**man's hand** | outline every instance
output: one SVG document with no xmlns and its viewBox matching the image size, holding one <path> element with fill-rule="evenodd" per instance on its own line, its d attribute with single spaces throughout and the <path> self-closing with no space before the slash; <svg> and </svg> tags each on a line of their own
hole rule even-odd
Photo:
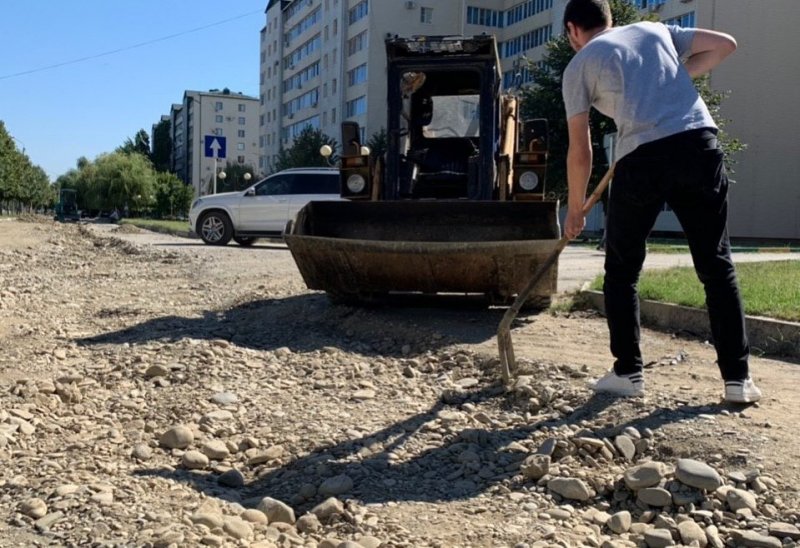
<svg viewBox="0 0 800 548">
<path fill-rule="evenodd" d="M 582 208 L 576 210 L 576 209 L 569 207 L 565 221 L 564 234 L 569 240 L 573 240 L 581 234 L 585 226 L 585 217 Z"/>
</svg>

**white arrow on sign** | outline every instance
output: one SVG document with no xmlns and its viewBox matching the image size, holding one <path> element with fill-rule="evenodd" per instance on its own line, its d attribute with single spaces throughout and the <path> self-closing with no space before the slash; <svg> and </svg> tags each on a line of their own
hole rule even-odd
<svg viewBox="0 0 800 548">
<path fill-rule="evenodd" d="M 210 145 L 213 155 L 212 157 L 216 159 L 217 158 L 219 157 L 219 151 L 222 147 L 219 143 L 217 139 L 213 139 Z"/>
</svg>

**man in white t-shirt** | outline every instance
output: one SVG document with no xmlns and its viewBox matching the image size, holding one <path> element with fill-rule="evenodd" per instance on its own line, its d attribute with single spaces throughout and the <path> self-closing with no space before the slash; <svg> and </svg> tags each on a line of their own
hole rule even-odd
<svg viewBox="0 0 800 548">
<path fill-rule="evenodd" d="M 567 169 L 569 192 L 565 233 L 570 239 L 578 236 L 586 225 L 582 211 L 592 164 L 589 112 L 592 107 L 615 120 L 618 131 L 615 154 L 616 167 L 608 204 L 604 292 L 614 367 L 594 385 L 595 391 L 636 397 L 644 393 L 637 284 L 646 252 L 646 240 L 665 202 L 673 209 L 686 235 L 698 277 L 704 285 L 709 318 L 726 401 L 744 403 L 759 401 L 761 393 L 749 376 L 749 349 L 740 294 L 731 255 L 727 226 L 727 201 L 728 181 L 717 139 L 717 127 L 691 79 L 707 73 L 737 48 L 731 35 L 704 29 L 687 29 L 649 21 L 613 28 L 608 0 L 570 0 L 564 10 L 564 28 L 576 54 L 564 71 L 563 91 L 569 134 Z"/>
</svg>

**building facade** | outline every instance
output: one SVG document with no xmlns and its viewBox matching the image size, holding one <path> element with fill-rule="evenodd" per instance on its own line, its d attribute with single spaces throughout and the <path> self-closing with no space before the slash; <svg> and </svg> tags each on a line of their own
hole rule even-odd
<svg viewBox="0 0 800 548">
<path fill-rule="evenodd" d="M 394 35 L 473 35 L 488 33 L 496 35 L 505 88 L 531 83 L 527 65 L 543 59 L 546 41 L 562 31 L 564 0 L 268 0 L 260 42 L 259 170 L 271 173 L 280 147 L 288 147 L 305 126 L 317 128 L 338 141 L 341 120 L 356 120 L 362 128 L 362 143 L 385 126 L 385 38 Z M 791 51 L 792 26 L 800 20 L 800 1 L 788 0 L 630 0 L 644 13 L 652 13 L 665 23 L 710 28 L 734 34 L 740 49 L 711 74 L 711 88 L 731 92 L 722 105 L 722 116 L 729 121 L 725 129 L 748 146 L 737 156 L 730 205 L 730 232 L 733 237 L 800 239 L 800 139 L 793 126 L 800 113 L 794 90 L 800 79 L 800 64 L 780 61 L 775 52 Z M 659 220 L 660 230 L 680 229 L 668 213 Z"/>
<path fill-rule="evenodd" d="M 193 187 L 195 196 L 200 196 L 214 192 L 214 179 L 228 162 L 248 166 L 253 169 L 255 179 L 263 173 L 259 168 L 259 102 L 258 98 L 224 90 L 203 92 L 186 90 L 182 103 L 172 105 L 170 113 L 170 135 L 172 143 L 171 170 L 182 180 Z M 217 144 L 213 147 L 221 157 L 217 159 L 209 155 L 205 145 L 207 137 L 217 138 Z M 225 156 L 218 146 L 224 140 Z"/>
</svg>

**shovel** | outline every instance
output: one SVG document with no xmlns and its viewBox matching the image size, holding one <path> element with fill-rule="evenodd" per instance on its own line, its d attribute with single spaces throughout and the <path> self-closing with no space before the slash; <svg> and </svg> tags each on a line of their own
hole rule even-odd
<svg viewBox="0 0 800 548">
<path fill-rule="evenodd" d="M 532 291 L 546 271 L 553 265 L 570 240 L 564 235 L 558 242 L 555 248 L 536 270 L 525 287 L 518 295 L 513 303 L 506 311 L 498 327 L 497 337 L 501 366 L 501 371 L 504 383 L 508 383 L 512 374 L 516 369 L 516 363 L 510 331 L 511 324 L 516 317 Z M 612 164 L 595 189 L 585 202 L 583 208 L 583 213 L 585 217 L 600 198 L 603 192 L 609 184 L 613 176 L 615 164 Z"/>
</svg>

